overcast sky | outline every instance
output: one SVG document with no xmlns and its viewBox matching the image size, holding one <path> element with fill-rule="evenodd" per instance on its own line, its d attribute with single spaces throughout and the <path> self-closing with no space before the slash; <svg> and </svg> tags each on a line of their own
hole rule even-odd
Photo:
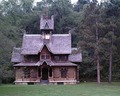
<svg viewBox="0 0 120 96">
<path fill-rule="evenodd" d="M 78 0 L 71 0 L 72 4 L 76 3 Z M 43 1 L 41 0 L 33 0 L 36 2 Z M 101 0 L 98 0 L 99 3 Z"/>
</svg>

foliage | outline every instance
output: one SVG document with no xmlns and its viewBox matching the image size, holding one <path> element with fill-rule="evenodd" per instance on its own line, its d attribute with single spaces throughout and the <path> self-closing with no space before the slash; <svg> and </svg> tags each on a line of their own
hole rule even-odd
<svg viewBox="0 0 120 96">
<path fill-rule="evenodd" d="M 117 69 L 115 65 L 115 61 L 119 61 L 116 59 L 118 59 L 120 55 L 116 55 L 118 54 L 116 53 L 118 48 L 116 44 L 117 44 L 117 41 L 116 41 L 119 37 L 119 20 L 120 18 L 118 18 L 119 11 L 119 2 L 120 1 L 116 0 L 117 3 L 110 2 L 112 3 L 107 2 L 100 5 L 95 6 L 91 6 L 95 3 L 90 4 L 90 8 L 89 6 L 87 7 L 85 12 L 83 22 L 82 20 L 82 25 L 80 28 L 79 34 L 82 35 L 78 38 L 80 38 L 80 42 L 78 43 L 78 47 L 81 46 L 82 46 L 83 52 L 83 56 L 84 60 L 83 62 L 89 66 L 85 67 L 88 69 L 82 71 L 84 76 L 85 74 L 86 76 L 90 75 L 91 78 L 94 77 L 92 78 L 96 77 L 96 74 L 95 69 L 96 71 L 95 62 L 96 58 L 95 53 L 96 51 L 99 52 L 100 63 L 100 67 L 101 75 L 102 80 L 107 80 L 108 78 L 108 73 L 110 76 L 109 70 L 110 56 L 112 56 L 111 63 L 113 63 L 113 69 L 112 67 L 113 77 L 115 73 L 114 69 L 114 68 Z M 95 31 L 96 27 L 94 23 L 96 17 L 97 17 L 100 16 L 98 20 L 97 28 L 98 28 L 98 44 L 96 47 L 95 35 L 96 37 Z M 114 79 L 114 80 L 119 78 L 119 75 L 117 75 Z M 118 70 L 117 74 L 120 74 Z M 96 13 L 93 12 L 98 12 L 96 15 Z M 119 56 L 116 58 L 114 57 Z M 98 15 L 97 15 L 98 13 L 100 14 Z M 96 11 L 93 10 L 95 9 Z M 112 51 L 112 55 L 111 54 Z M 117 65 L 119 65 L 118 63 Z M 90 70 L 92 71 L 89 71 Z"/>
</svg>

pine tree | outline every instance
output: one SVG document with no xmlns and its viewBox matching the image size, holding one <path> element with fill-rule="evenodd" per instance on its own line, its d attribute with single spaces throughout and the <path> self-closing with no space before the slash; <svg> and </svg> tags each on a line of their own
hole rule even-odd
<svg viewBox="0 0 120 96">
<path fill-rule="evenodd" d="M 96 1 L 92 1 L 94 2 L 91 2 L 89 6 L 87 8 L 85 12 L 85 16 L 83 17 L 85 17 L 83 21 L 83 24 L 81 26 L 81 30 L 80 30 L 83 37 L 82 36 L 83 40 L 82 43 L 80 40 L 80 44 L 83 48 L 83 50 L 87 50 L 89 54 L 93 54 L 92 57 L 89 55 L 88 56 L 95 59 L 93 59 L 93 60 L 97 66 L 96 68 L 97 72 L 97 84 L 100 84 L 100 46 L 101 48 L 100 44 L 100 40 L 101 40 L 100 34 L 102 26 L 101 27 L 103 20 L 102 22 L 101 13 L 101 6 L 96 4 L 98 3 Z"/>
</svg>

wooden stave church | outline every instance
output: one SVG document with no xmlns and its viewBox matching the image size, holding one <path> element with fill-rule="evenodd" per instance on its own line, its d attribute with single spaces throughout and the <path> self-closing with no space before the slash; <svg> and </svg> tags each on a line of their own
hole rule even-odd
<svg viewBox="0 0 120 96">
<path fill-rule="evenodd" d="M 71 33 L 67 34 L 52 34 L 54 30 L 54 16 L 52 16 L 49 18 L 45 16 L 41 16 L 40 23 L 40 28 L 41 34 L 24 34 L 23 38 L 22 47 L 20 48 L 16 48 L 14 47 L 11 60 L 14 64 L 15 72 L 15 84 L 39 84 L 43 83 L 52 84 L 77 84 L 79 81 L 79 65 L 82 61 L 82 54 L 80 53 L 74 53 L 74 51 L 77 51 L 77 48 L 72 48 L 71 37 Z"/>
</svg>

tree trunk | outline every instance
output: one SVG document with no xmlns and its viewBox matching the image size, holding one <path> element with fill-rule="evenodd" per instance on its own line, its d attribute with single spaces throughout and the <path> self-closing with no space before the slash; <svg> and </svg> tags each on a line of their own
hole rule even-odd
<svg viewBox="0 0 120 96">
<path fill-rule="evenodd" d="M 99 47 L 99 43 L 98 45 L 99 38 L 98 33 L 98 29 L 97 22 L 98 24 L 97 19 L 96 17 L 96 57 L 97 69 L 97 84 L 100 84 L 100 64 L 99 60 L 100 62 L 99 53 L 99 49 L 98 51 Z"/>
<path fill-rule="evenodd" d="M 100 64 L 99 59 L 99 55 L 97 55 L 97 61 L 96 59 L 97 63 L 97 84 L 100 84 Z"/>
<path fill-rule="evenodd" d="M 112 81 L 112 65 L 113 53 L 112 46 L 113 48 L 113 39 L 111 35 L 111 44 L 110 51 L 109 64 L 109 83 L 113 82 Z M 114 34 L 114 27 L 112 31 L 113 31 Z"/>
<path fill-rule="evenodd" d="M 110 48 L 110 57 L 109 57 L 109 83 L 111 83 L 112 80 L 112 47 Z M 112 45 L 111 45 L 112 46 Z"/>
</svg>

